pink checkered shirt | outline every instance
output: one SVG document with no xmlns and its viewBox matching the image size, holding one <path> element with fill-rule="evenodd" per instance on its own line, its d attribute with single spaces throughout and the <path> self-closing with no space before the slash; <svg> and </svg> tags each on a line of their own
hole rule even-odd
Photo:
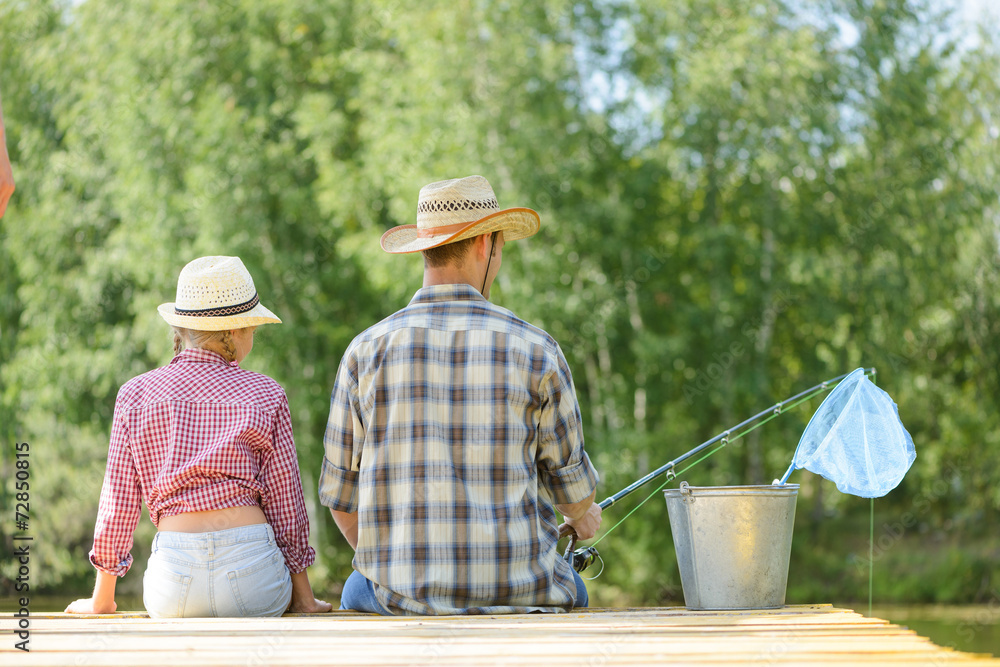
<svg viewBox="0 0 1000 667">
<path fill-rule="evenodd" d="M 267 376 L 241 369 L 235 362 L 227 363 L 221 355 L 197 348 L 182 351 L 167 365 L 132 379 L 120 389 L 116 403 L 108 459 L 90 559 L 95 568 L 121 577 L 132 565 L 131 546 L 141 510 L 140 499 L 146 502 L 153 525 L 158 525 L 161 516 L 242 506 L 261 506 L 291 573 L 301 572 L 315 561 L 315 551 L 308 545 L 308 525 L 287 399 L 280 385 Z"/>
</svg>

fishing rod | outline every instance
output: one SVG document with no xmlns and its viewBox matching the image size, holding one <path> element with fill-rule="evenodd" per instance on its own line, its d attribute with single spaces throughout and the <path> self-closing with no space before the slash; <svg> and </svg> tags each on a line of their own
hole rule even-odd
<svg viewBox="0 0 1000 667">
<path fill-rule="evenodd" d="M 757 422 L 767 417 L 768 420 L 780 415 L 785 407 L 793 407 L 817 394 L 827 390 L 850 374 L 846 373 L 825 381 L 784 400 L 783 400 L 717 435 L 646 475 L 615 494 L 598 503 L 603 511 L 661 475 L 666 475 L 665 485 L 676 477 L 675 467 L 717 443 L 722 443 L 719 449 L 744 435 L 757 426 Z M 580 573 L 596 560 L 598 553 L 594 545 L 574 550 L 577 537 L 572 527 L 564 523 L 560 530 L 559 537 L 569 536 L 570 540 L 563 557 Z M 873 367 L 864 370 L 865 375 L 869 375 L 874 379 L 878 371 Z M 705 456 L 711 455 L 714 451 Z"/>
</svg>

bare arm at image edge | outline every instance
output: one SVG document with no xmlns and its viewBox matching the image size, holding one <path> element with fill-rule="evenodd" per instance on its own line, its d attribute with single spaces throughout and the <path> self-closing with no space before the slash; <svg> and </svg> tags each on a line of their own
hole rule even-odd
<svg viewBox="0 0 1000 667">
<path fill-rule="evenodd" d="M 6 210 L 8 202 L 15 189 L 12 170 L 6 146 L 6 136 L 4 126 L 2 108 L 2 101 L 0 101 L 0 218 L 2 218 Z"/>
</svg>

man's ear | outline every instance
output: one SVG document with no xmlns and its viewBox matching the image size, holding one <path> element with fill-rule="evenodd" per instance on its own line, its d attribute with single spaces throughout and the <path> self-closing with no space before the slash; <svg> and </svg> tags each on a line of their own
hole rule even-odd
<svg viewBox="0 0 1000 667">
<path fill-rule="evenodd" d="M 491 249 L 491 239 L 492 233 L 485 233 L 475 237 L 474 249 L 477 257 L 485 261 L 489 258 Z"/>
</svg>

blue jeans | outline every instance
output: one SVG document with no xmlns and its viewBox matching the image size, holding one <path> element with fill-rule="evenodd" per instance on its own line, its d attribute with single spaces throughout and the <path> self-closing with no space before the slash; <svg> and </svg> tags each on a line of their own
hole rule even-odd
<svg viewBox="0 0 1000 667">
<path fill-rule="evenodd" d="M 375 595 L 372 582 L 356 571 L 352 571 L 342 590 L 340 610 L 350 610 L 381 614 L 382 615 L 392 615 L 378 601 Z"/>
<path fill-rule="evenodd" d="M 576 603 L 574 604 L 574 608 L 587 608 L 589 605 L 589 596 L 584 582 L 579 573 L 572 569 L 577 591 Z"/>
<path fill-rule="evenodd" d="M 160 532 L 154 537 L 152 550 L 143 579 L 143 602 L 151 618 L 192 617 L 249 617 L 282 615 L 290 604 L 292 589 L 291 577 L 283 556 L 276 544 L 272 527 L 266 523 L 204 533 Z"/>
<path fill-rule="evenodd" d="M 392 615 L 379 602 L 375 595 L 372 582 L 357 571 L 353 571 L 345 583 L 341 596 L 340 610 L 350 610 L 381 614 L 382 615 Z M 589 603 L 589 596 L 584 582 L 580 575 L 574 569 L 573 574 L 577 591 L 576 602 L 573 608 L 586 608 Z"/>
</svg>

